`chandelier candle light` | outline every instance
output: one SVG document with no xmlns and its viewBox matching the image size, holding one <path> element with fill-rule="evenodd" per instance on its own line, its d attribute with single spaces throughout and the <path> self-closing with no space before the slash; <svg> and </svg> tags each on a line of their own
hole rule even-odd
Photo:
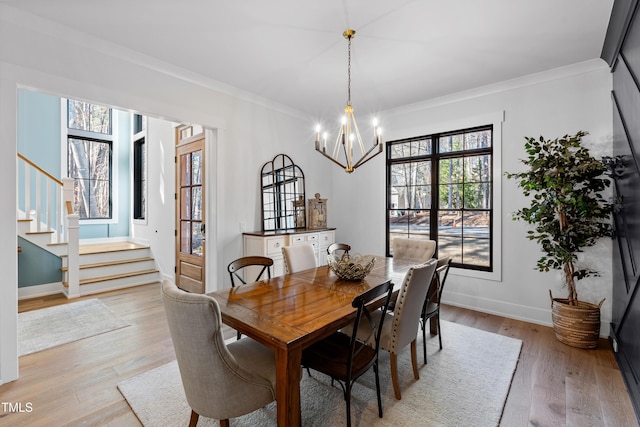
<svg viewBox="0 0 640 427">
<path fill-rule="evenodd" d="M 323 155 L 344 169 L 348 173 L 352 173 L 355 169 L 382 152 L 381 128 L 378 125 L 377 119 L 373 120 L 374 136 L 373 146 L 367 150 L 362 140 L 351 103 L 351 40 L 355 37 L 356 31 L 348 28 L 343 34 L 344 38 L 348 40 L 348 98 L 339 132 L 334 145 L 331 155 L 327 153 L 327 134 L 325 131 L 322 136 L 322 149 L 320 146 L 320 138 L 321 128 L 319 124 L 316 128 L 315 141 L 315 149 Z M 360 159 L 354 160 L 354 143 L 359 147 L 361 155 Z M 340 161 L 340 152 L 344 153 L 344 163 Z"/>
</svg>

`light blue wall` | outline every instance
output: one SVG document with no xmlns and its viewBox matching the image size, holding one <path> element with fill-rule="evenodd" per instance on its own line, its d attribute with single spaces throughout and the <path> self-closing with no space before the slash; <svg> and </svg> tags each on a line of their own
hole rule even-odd
<svg viewBox="0 0 640 427">
<path fill-rule="evenodd" d="M 61 177 L 61 156 L 60 131 L 61 127 L 60 116 L 60 98 L 53 96 L 21 89 L 18 92 L 18 124 L 17 151 L 55 177 Z M 24 211 L 24 167 L 23 163 L 19 161 L 19 192 L 19 208 Z M 32 172 L 31 207 L 35 206 L 35 180 Z M 42 194 L 42 201 L 46 200 L 46 195 Z"/>
<path fill-rule="evenodd" d="M 18 92 L 18 108 L 17 151 L 58 179 L 66 177 L 67 171 L 62 169 L 62 151 L 66 144 L 61 133 L 61 98 L 20 88 Z M 113 117 L 117 124 L 114 128 L 114 158 L 117 154 L 117 167 L 112 170 L 118 186 L 114 194 L 118 195 L 117 209 L 113 213 L 115 221 L 109 224 L 92 224 L 82 223 L 80 227 L 80 239 L 95 239 L 113 237 L 129 237 L 131 193 L 131 173 L 130 169 L 131 141 L 131 114 L 123 111 L 113 110 Z M 21 239 L 23 252 L 19 257 L 19 287 L 30 286 L 61 281 L 60 262 L 59 258 Z M 19 162 L 18 188 L 19 208 L 24 210 L 24 176 L 22 162 Z M 32 209 L 35 205 L 35 192 L 32 188 Z"/>
<path fill-rule="evenodd" d="M 61 177 L 61 137 L 60 98 L 53 96 L 21 89 L 18 92 L 18 152 L 25 156 L 55 177 Z"/>
<path fill-rule="evenodd" d="M 18 287 L 20 288 L 50 283 L 62 282 L 62 260 L 58 257 L 23 239 L 19 237 L 18 244 L 23 251 L 18 255 Z"/>
</svg>

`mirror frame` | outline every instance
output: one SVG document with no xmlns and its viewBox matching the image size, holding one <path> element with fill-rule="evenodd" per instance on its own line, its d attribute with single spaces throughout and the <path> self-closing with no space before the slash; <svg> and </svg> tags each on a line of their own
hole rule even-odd
<svg viewBox="0 0 640 427">
<path fill-rule="evenodd" d="M 272 231 L 306 229 L 306 206 L 305 180 L 303 171 L 294 163 L 290 157 L 284 154 L 278 154 L 270 161 L 263 165 L 260 176 L 261 184 L 262 219 L 262 231 Z"/>
</svg>

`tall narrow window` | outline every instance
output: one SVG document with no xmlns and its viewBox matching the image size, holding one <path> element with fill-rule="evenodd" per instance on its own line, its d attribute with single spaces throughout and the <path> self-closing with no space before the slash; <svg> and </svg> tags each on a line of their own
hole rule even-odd
<svg viewBox="0 0 640 427">
<path fill-rule="evenodd" d="M 452 256 L 452 265 L 461 268 L 492 271 L 492 228 L 493 210 L 492 206 L 493 188 L 492 166 L 493 148 L 493 126 L 481 127 L 387 142 L 387 253 L 390 253 L 391 241 L 398 236 L 435 240 L 437 244 L 437 256 Z"/>
<path fill-rule="evenodd" d="M 147 167 L 147 162 L 145 138 L 145 122 L 144 117 L 135 113 L 133 116 L 133 206 L 133 219 L 138 220 L 143 220 L 146 216 L 146 195 L 147 189 L 146 185 Z"/>
<path fill-rule="evenodd" d="M 112 131 L 111 108 L 74 100 L 67 100 L 67 154 L 68 176 L 74 179 L 74 207 L 81 219 L 108 219 L 112 217 Z"/>
</svg>

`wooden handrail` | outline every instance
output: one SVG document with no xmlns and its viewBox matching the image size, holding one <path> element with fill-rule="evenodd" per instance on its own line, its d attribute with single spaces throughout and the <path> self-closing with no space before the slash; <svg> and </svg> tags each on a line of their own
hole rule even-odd
<svg viewBox="0 0 640 427">
<path fill-rule="evenodd" d="M 58 185 L 63 186 L 63 185 L 62 181 L 61 181 L 50 174 L 21 154 L 17 152 L 17 156 L 28 164 L 32 167 L 52 180 L 58 184 Z"/>
<path fill-rule="evenodd" d="M 71 201 L 66 201 L 66 205 L 67 213 L 69 214 L 73 214 L 73 209 Z"/>
</svg>

